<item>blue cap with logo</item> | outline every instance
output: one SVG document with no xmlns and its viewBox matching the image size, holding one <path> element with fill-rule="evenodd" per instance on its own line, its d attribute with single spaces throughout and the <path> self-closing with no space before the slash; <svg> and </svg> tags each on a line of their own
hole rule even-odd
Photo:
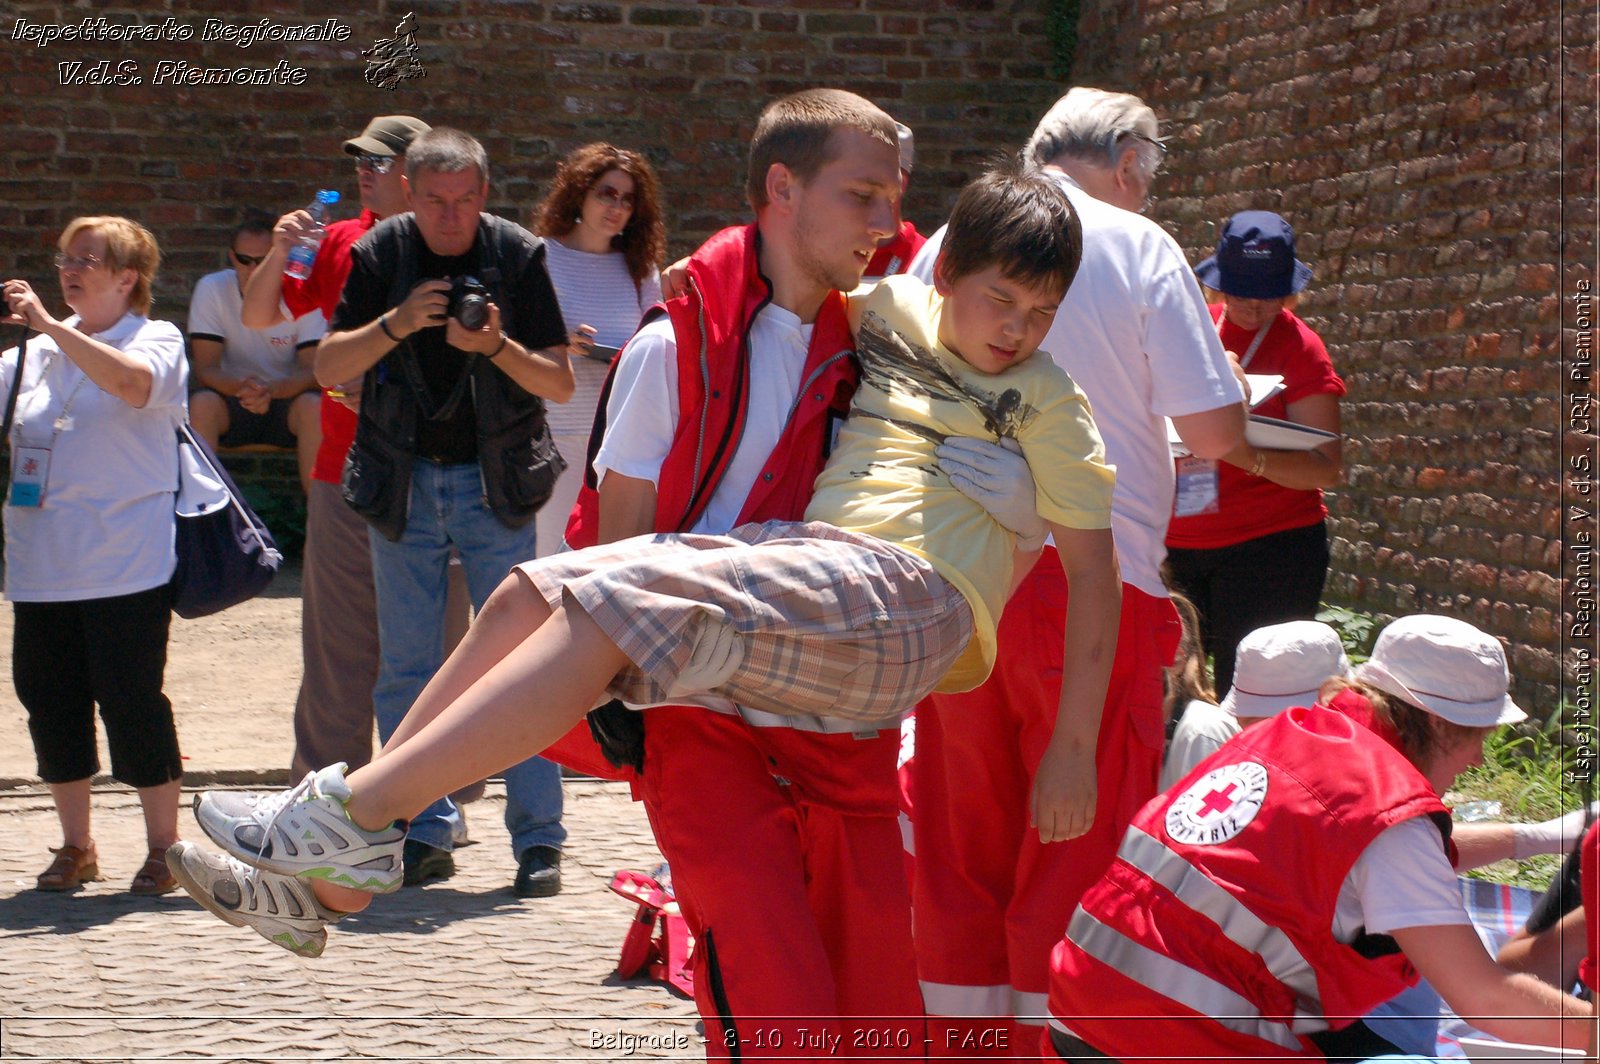
<svg viewBox="0 0 1600 1064">
<path fill-rule="evenodd" d="M 1294 230 L 1284 218 L 1269 211 L 1243 211 L 1230 218 L 1223 230 L 1215 254 L 1198 265 L 1194 270 L 1202 285 L 1220 292 L 1245 299 L 1278 299 L 1304 290 L 1312 275 L 1311 267 L 1296 259 Z"/>
</svg>

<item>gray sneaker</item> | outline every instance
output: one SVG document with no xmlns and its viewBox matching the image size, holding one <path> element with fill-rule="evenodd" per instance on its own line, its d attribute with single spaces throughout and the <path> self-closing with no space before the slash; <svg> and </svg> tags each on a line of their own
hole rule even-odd
<svg viewBox="0 0 1600 1064">
<path fill-rule="evenodd" d="M 406 835 L 403 821 L 378 831 L 367 831 L 351 821 L 344 806 L 351 794 L 340 763 L 307 775 L 296 787 L 277 793 L 206 792 L 195 796 L 194 815 L 208 837 L 230 855 L 254 867 L 289 876 L 319 879 L 341 886 L 376 893 L 388 893 L 400 888 L 403 873 L 402 846 Z"/>
<path fill-rule="evenodd" d="M 208 853 L 188 842 L 180 841 L 166 850 L 167 865 L 184 890 L 203 907 L 229 924 L 250 928 L 268 940 L 306 958 L 320 956 L 326 944 L 325 926 L 338 918 L 317 902 L 309 885 L 294 878 L 254 868 L 226 855 Z"/>
</svg>

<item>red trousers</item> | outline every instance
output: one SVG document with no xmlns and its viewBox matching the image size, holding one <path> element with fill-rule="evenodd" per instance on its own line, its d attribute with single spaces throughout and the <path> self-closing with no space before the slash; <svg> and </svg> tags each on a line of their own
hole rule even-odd
<svg viewBox="0 0 1600 1064">
<path fill-rule="evenodd" d="M 1032 780 L 1054 725 L 1060 691 L 1067 585 L 1057 554 L 1049 549 L 1007 606 L 1000 625 L 997 668 L 985 685 L 961 695 L 934 695 L 916 708 L 915 756 L 910 762 L 914 795 L 916 951 L 935 1055 L 1035 1054 L 1038 1031 L 1013 1030 L 1004 1047 L 978 1042 L 997 1017 L 1029 1016 L 1031 1026 L 1044 1023 L 1050 955 L 1081 895 L 1106 870 L 1134 813 L 1156 793 L 1164 730 L 1162 672 L 1175 655 L 1181 625 L 1171 603 L 1124 584 L 1118 643 L 1097 745 L 1098 802 L 1094 824 L 1086 836 L 1045 846 L 1028 823 Z M 938 1017 L 991 1017 L 987 1024 L 970 1020 L 941 1023 Z"/>
<path fill-rule="evenodd" d="M 923 1055 L 922 1011 L 911 941 L 910 905 L 897 818 L 897 729 L 887 729 L 870 738 L 750 726 L 740 719 L 690 706 L 646 710 L 646 766 L 638 785 L 660 848 L 670 863 L 674 890 L 696 942 L 693 962 L 696 996 L 712 1058 L 795 1057 L 837 1058 Z"/>
</svg>

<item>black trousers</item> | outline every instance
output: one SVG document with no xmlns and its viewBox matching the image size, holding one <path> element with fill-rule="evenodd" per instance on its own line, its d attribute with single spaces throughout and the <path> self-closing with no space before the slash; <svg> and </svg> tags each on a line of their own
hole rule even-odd
<svg viewBox="0 0 1600 1064">
<path fill-rule="evenodd" d="M 47 783 L 64 783 L 89 778 L 99 771 L 93 713 L 98 703 L 106 731 L 114 778 L 134 788 L 157 786 L 182 777 L 182 765 L 171 704 L 162 691 L 171 617 L 171 598 L 167 585 L 129 595 L 71 602 L 14 602 L 13 677 L 18 696 L 26 710 L 40 777 Z"/>
<path fill-rule="evenodd" d="M 1213 656 L 1215 688 L 1220 696 L 1232 683 L 1238 641 L 1257 628 L 1290 620 L 1313 619 L 1319 607 L 1330 558 L 1325 522 L 1275 533 L 1216 549 L 1168 549 L 1168 564 L 1172 587 L 1192 600 L 1201 618 L 1203 649 Z"/>
</svg>

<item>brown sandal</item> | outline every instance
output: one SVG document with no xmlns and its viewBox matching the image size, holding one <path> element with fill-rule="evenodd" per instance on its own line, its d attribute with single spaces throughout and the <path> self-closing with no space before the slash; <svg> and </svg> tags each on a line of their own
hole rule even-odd
<svg viewBox="0 0 1600 1064">
<path fill-rule="evenodd" d="M 49 867 L 37 877 L 36 890 L 57 892 L 74 890 L 82 884 L 99 878 L 95 849 L 92 842 L 87 848 L 65 845 L 60 848 L 51 848 L 51 852 L 56 855 Z"/>
<path fill-rule="evenodd" d="M 179 884 L 167 865 L 164 849 L 151 848 L 148 853 L 146 861 L 134 878 L 130 886 L 130 893 L 136 895 L 161 895 L 175 890 Z"/>
</svg>

